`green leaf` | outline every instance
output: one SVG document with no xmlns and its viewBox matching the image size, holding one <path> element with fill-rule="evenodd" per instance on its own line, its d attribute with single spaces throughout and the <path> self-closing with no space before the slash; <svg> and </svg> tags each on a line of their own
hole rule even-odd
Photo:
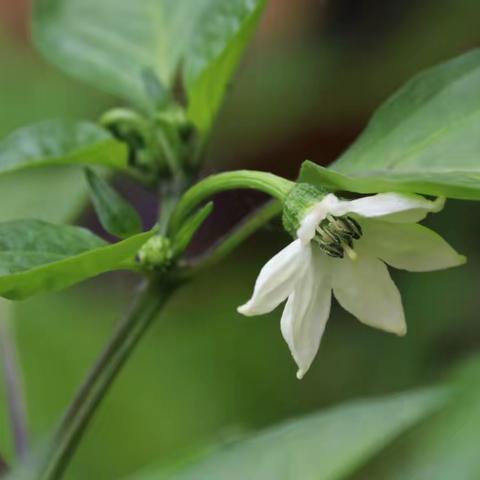
<svg viewBox="0 0 480 480">
<path fill-rule="evenodd" d="M 421 194 L 447 197 L 465 200 L 480 200 L 480 175 L 450 174 L 442 175 L 424 172 L 412 173 L 406 173 L 378 174 L 365 172 L 365 175 L 348 175 L 336 171 L 332 169 L 319 166 L 307 160 L 302 166 L 299 181 L 321 186 L 334 191 L 345 191 L 366 194 L 382 192 L 402 192 L 409 193 L 413 192 Z"/>
<path fill-rule="evenodd" d="M 185 67 L 186 86 L 189 97 L 188 115 L 192 122 L 202 131 L 208 131 L 214 118 L 221 104 L 230 80 L 253 33 L 266 4 L 266 0 L 233 0 L 225 1 L 217 0 L 212 10 L 205 15 L 203 30 L 197 41 L 192 43 L 192 49 Z"/>
<path fill-rule="evenodd" d="M 202 130 L 207 127 L 218 107 L 228 81 L 250 36 L 265 0 L 101 0 L 36 0 L 33 23 L 35 43 L 48 59 L 67 72 L 109 92 L 125 98 L 140 106 L 151 109 L 151 100 L 148 93 L 150 84 L 145 85 L 145 72 L 152 72 L 166 88 L 172 88 L 180 68 L 183 68 L 188 96 L 191 102 L 190 115 Z"/>
<path fill-rule="evenodd" d="M 122 268 L 134 268 L 134 257 L 141 246 L 153 235 L 153 231 L 140 234 L 111 245 L 84 228 L 65 225 L 59 225 L 37 220 L 18 220 L 0 223 L 0 296 L 16 300 L 25 298 L 40 292 L 60 290 L 101 273 Z"/>
<path fill-rule="evenodd" d="M 363 134 L 331 167 L 333 173 L 309 163 L 305 164 L 300 177 L 302 181 L 323 183 L 338 190 L 348 190 L 361 193 L 370 193 L 390 190 L 415 192 L 423 194 L 440 195 L 462 199 L 480 199 L 480 50 L 476 49 L 459 57 L 421 73 L 410 81 L 392 97 L 375 113 Z"/>
<path fill-rule="evenodd" d="M 62 167 L 48 167 L 44 169 L 27 170 L 4 176 L 0 176 L 0 221 L 6 221 L 21 218 L 35 218 L 56 223 L 61 223 L 73 219 L 82 211 L 88 198 L 88 188 L 84 181 L 82 169 L 70 166 Z"/>
<path fill-rule="evenodd" d="M 92 170 L 88 168 L 85 172 L 86 177 L 90 190 L 93 205 L 100 221 L 105 230 L 118 237 L 123 238 L 142 232 L 142 222 L 138 213 L 134 207 L 114 190 L 106 181 Z"/>
<path fill-rule="evenodd" d="M 403 436 L 364 469 L 358 477 L 370 480 L 424 480 L 428 479 L 443 480 L 477 480 L 480 476 L 480 458 L 478 454 L 478 433 L 480 429 L 480 385 L 478 381 L 480 370 L 480 360 L 478 353 L 472 357 L 457 371 L 452 383 L 453 395 L 447 407 Z"/>
<path fill-rule="evenodd" d="M 101 165 L 121 169 L 127 169 L 127 154 L 125 146 L 116 140 L 106 131 L 92 123 L 53 120 L 22 128 L 14 132 L 0 142 L 0 174 L 33 168 L 64 164 L 82 164 Z"/>
<path fill-rule="evenodd" d="M 155 107 L 155 109 L 161 110 L 167 107 L 172 98 L 169 91 L 165 87 L 157 76 L 152 70 L 147 68 L 142 73 L 145 90 L 151 101 Z"/>
<path fill-rule="evenodd" d="M 445 405 L 449 396 L 444 389 L 430 389 L 374 399 L 352 402 L 272 428 L 251 438 L 226 447 L 190 465 L 176 470 L 153 472 L 133 476 L 128 480 L 207 480 L 244 480 L 280 480 L 333 480 L 346 478 L 359 466 L 403 432 L 428 415 Z"/>
</svg>

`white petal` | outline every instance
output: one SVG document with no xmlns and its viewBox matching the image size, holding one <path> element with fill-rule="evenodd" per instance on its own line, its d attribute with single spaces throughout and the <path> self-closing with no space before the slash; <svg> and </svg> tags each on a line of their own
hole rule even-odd
<svg viewBox="0 0 480 480">
<path fill-rule="evenodd" d="M 297 239 L 282 250 L 266 263 L 260 272 L 255 284 L 253 295 L 248 302 L 237 309 L 239 313 L 248 316 L 258 315 L 270 312 L 286 299 L 295 288 L 295 284 L 300 276 L 303 275 L 311 259 L 311 249 L 310 245 L 304 245 L 301 241 Z"/>
<path fill-rule="evenodd" d="M 298 366 L 297 378 L 301 379 L 309 368 L 318 350 L 319 346 L 330 311 L 331 299 L 331 273 L 330 260 L 320 252 L 315 252 L 313 256 L 313 262 L 297 285 L 293 293 L 289 297 L 281 319 L 281 328 L 282 334 L 288 345 L 294 359 Z"/>
<path fill-rule="evenodd" d="M 301 239 L 305 243 L 311 242 L 316 233 L 316 229 L 332 210 L 338 207 L 338 205 L 344 203 L 333 194 L 327 194 L 321 201 L 314 204 L 302 220 L 300 227 L 297 231 L 297 237 Z"/>
<path fill-rule="evenodd" d="M 333 288 L 334 294 L 340 304 L 360 321 L 370 326 L 403 336 L 406 332 L 406 324 L 400 294 L 392 280 L 385 264 L 376 258 L 364 254 L 360 252 L 358 258 L 353 261 L 347 258 L 333 262 Z"/>
<path fill-rule="evenodd" d="M 358 215 L 367 218 L 380 218 L 386 221 L 404 223 L 414 223 L 419 221 L 426 217 L 429 212 L 438 212 L 444 207 L 445 200 L 439 197 L 435 201 L 431 201 L 421 196 L 413 194 L 389 193 L 381 193 L 376 195 L 361 198 L 351 201 L 341 201 L 330 210 L 330 213 L 336 216 L 341 216 L 349 213 Z"/>
<path fill-rule="evenodd" d="M 368 247 L 369 252 L 395 268 L 418 272 L 444 269 L 464 264 L 466 260 L 465 256 L 460 255 L 439 235 L 433 231 L 421 225 L 415 224 L 394 224 L 386 222 L 369 220 L 362 222 L 364 244 Z"/>
</svg>

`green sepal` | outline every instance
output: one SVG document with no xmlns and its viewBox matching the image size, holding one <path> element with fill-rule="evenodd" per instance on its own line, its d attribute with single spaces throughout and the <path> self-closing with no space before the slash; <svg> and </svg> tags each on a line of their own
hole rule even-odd
<svg viewBox="0 0 480 480">
<path fill-rule="evenodd" d="M 329 191 L 321 187 L 306 183 L 297 183 L 287 196 L 284 204 L 282 220 L 285 230 L 295 238 L 302 219 L 310 208 L 316 203 L 320 201 Z"/>
<path fill-rule="evenodd" d="M 184 223 L 176 235 L 174 241 L 174 255 L 177 256 L 181 254 L 187 248 L 195 234 L 209 216 L 213 210 L 213 202 L 210 201 L 196 212 L 188 219 Z"/>
</svg>

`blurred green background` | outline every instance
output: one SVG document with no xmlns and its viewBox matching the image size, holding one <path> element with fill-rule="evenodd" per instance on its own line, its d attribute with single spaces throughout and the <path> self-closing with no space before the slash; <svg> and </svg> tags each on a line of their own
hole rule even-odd
<svg viewBox="0 0 480 480">
<path fill-rule="evenodd" d="M 461 269 L 425 274 L 393 274 L 403 294 L 410 334 L 401 339 L 362 326 L 340 309 L 334 308 L 318 357 L 304 380 L 296 381 L 294 364 L 279 332 L 279 312 L 264 317 L 244 318 L 236 314 L 236 307 L 248 297 L 259 268 L 287 239 L 277 228 L 267 228 L 245 244 L 230 259 L 179 292 L 145 338 L 101 408 L 68 473 L 67 479 L 117 479 L 149 465 L 167 463 L 218 443 L 227 442 L 268 425 L 350 399 L 398 391 L 443 380 L 480 349 L 480 335 L 478 282 L 480 278 L 479 206 L 473 203 L 450 202 L 445 211 L 428 222 L 470 260 Z M 301 162 L 307 158 L 327 165 L 356 137 L 377 105 L 416 71 L 479 45 L 480 3 L 475 0 L 410 0 L 402 2 L 375 0 L 271 0 L 255 41 L 249 50 L 220 119 L 205 172 L 242 166 L 269 170 L 294 178 Z M 132 299 L 137 279 L 130 276 L 109 274 L 61 294 L 45 295 L 15 305 L 15 326 L 25 379 L 32 436 L 41 445 L 120 316 Z M 0 132 L 3 136 L 16 127 L 40 119 L 57 117 L 94 118 L 116 101 L 66 77 L 44 63 L 32 49 L 28 34 L 28 3 L 17 0 L 0 0 Z M 434 474 L 444 447 L 455 464 L 475 463 L 472 471 L 447 478 L 480 479 L 479 459 L 464 453 L 480 443 L 480 407 L 478 387 L 480 368 L 475 361 L 468 363 L 468 384 L 473 389 L 463 413 L 407 434 L 356 475 L 355 479 L 390 478 L 441 478 Z M 89 210 L 80 213 L 84 192 L 83 178 L 75 169 L 55 171 L 45 170 L 2 178 L 0 182 L 0 220 L 19 217 L 47 218 L 56 222 L 71 216 L 93 227 L 97 226 Z M 259 199 L 240 194 L 219 197 L 215 214 L 193 248 L 200 249 Z M 11 450 L 2 384 L 0 419 L 0 450 L 10 456 Z M 129 191 L 148 219 L 150 198 L 140 192 Z M 130 185 L 119 179 L 125 192 Z M 449 440 L 459 447 L 450 451 Z M 419 457 L 418 448 L 430 455 Z"/>
</svg>

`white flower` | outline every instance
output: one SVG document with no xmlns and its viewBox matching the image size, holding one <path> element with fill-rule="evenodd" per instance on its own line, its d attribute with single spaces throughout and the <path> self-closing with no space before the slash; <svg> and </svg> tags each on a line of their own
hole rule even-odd
<svg viewBox="0 0 480 480">
<path fill-rule="evenodd" d="M 317 352 L 329 316 L 332 290 L 339 304 L 364 324 L 400 335 L 406 334 L 406 324 L 400 294 L 390 276 L 385 263 L 399 269 L 419 272 L 443 269 L 463 264 L 466 260 L 435 232 L 418 224 L 430 212 L 437 212 L 443 208 L 444 200 L 430 201 L 420 196 L 392 193 L 384 193 L 349 201 L 340 199 L 330 193 L 310 208 L 301 220 L 296 239 L 271 259 L 262 269 L 257 279 L 251 299 L 237 310 L 247 316 L 264 314 L 271 311 L 288 298 L 281 320 L 281 331 L 299 368 L 297 377 L 301 379 L 310 366 Z"/>
</svg>

